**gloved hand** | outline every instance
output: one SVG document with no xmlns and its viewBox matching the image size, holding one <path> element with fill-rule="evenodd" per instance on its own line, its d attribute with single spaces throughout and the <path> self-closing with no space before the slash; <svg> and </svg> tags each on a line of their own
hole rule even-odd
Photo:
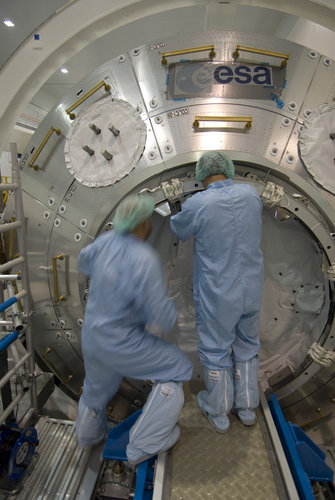
<svg viewBox="0 0 335 500">
<path fill-rule="evenodd" d="M 173 202 L 169 200 L 170 201 L 168 201 L 171 213 L 171 215 L 174 215 L 180 212 L 181 210 L 181 204 L 180 200 L 177 200 Z"/>
</svg>

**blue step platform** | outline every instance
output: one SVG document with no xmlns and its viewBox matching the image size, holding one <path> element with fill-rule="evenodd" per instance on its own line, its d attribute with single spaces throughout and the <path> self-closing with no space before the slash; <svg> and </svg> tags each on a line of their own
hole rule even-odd
<svg viewBox="0 0 335 500">
<path fill-rule="evenodd" d="M 299 426 L 286 422 L 275 394 L 270 395 L 269 405 L 287 460 L 301 500 L 315 500 L 311 481 L 326 482 L 333 482 L 333 471 L 325 462 L 325 455 L 320 449 L 302 430 Z"/>
<path fill-rule="evenodd" d="M 139 410 L 133 414 L 118 425 L 109 431 L 106 443 L 102 455 L 104 460 L 112 460 L 127 461 L 126 448 L 129 442 L 129 434 L 130 430 L 143 410 Z M 153 486 L 154 465 L 157 455 L 149 459 L 144 461 L 137 465 L 136 476 L 136 484 L 134 500 L 152 500 Z"/>
</svg>

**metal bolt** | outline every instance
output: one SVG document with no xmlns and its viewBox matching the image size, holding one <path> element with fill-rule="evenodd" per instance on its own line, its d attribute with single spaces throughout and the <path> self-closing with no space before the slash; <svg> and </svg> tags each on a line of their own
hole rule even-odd
<svg viewBox="0 0 335 500">
<path fill-rule="evenodd" d="M 94 124 L 95 123 L 90 123 L 89 126 L 90 129 L 93 130 L 98 136 L 101 132 L 101 129 Z"/>
<path fill-rule="evenodd" d="M 157 107 L 158 103 L 158 101 L 156 97 L 153 97 L 151 101 L 150 100 L 149 105 L 152 109 L 153 108 Z"/>
<path fill-rule="evenodd" d="M 115 137 L 119 136 L 120 132 L 117 128 L 112 125 L 109 125 L 108 128 L 112 133 Z"/>
<path fill-rule="evenodd" d="M 86 152 L 91 156 L 93 156 L 95 152 L 93 151 L 95 150 L 91 149 L 88 145 L 84 145 L 83 144 L 82 149 Z"/>
<path fill-rule="evenodd" d="M 121 461 L 115 461 L 114 465 L 113 466 L 113 472 L 116 474 L 120 474 L 124 471 L 125 467 L 123 462 Z"/>
<path fill-rule="evenodd" d="M 113 158 L 113 155 L 106 150 L 105 151 L 101 153 L 105 158 L 108 162 L 109 161 Z"/>
</svg>

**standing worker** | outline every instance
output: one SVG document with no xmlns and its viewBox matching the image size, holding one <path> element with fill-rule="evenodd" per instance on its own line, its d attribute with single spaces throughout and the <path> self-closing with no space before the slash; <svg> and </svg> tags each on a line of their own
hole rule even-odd
<svg viewBox="0 0 335 500">
<path fill-rule="evenodd" d="M 200 391 L 197 397 L 199 407 L 216 431 L 223 433 L 228 431 L 230 425 L 228 415 L 234 405 L 242 424 L 253 425 L 256 420 L 254 409 L 259 405 L 258 384 L 258 354 L 260 347 L 258 327 L 262 298 L 263 280 L 263 259 L 260 247 L 262 227 L 262 202 L 256 190 L 248 184 L 233 184 L 234 165 L 231 159 L 222 152 L 207 152 L 201 156 L 196 165 L 196 179 L 202 182 L 205 190 L 195 194 L 182 205 L 182 211 L 171 217 L 171 229 L 182 242 L 194 236 L 193 293 L 196 317 L 196 327 L 200 340 L 198 345 L 199 357 L 204 369 L 204 378 L 207 390 Z"/>
<path fill-rule="evenodd" d="M 150 324 L 164 332 L 171 330 L 176 320 L 176 310 L 174 302 L 168 299 L 161 262 L 157 254 L 146 241 L 151 232 L 151 217 L 154 207 L 153 201 L 146 195 L 131 195 L 118 206 L 113 223 L 114 230 L 102 234 L 91 244 L 82 249 L 78 258 L 79 270 L 91 279 L 82 332 L 82 347 L 85 369 L 85 377 L 82 394 L 79 402 L 76 424 L 77 441 L 80 447 L 95 445 L 107 436 L 106 406 L 117 391 L 124 375 L 135 379 L 155 381 L 141 414 L 131 429 L 129 443 L 126 451 L 129 462 L 138 463 L 149 457 L 169 448 L 178 440 L 180 432 L 177 421 L 184 402 L 182 383 L 191 379 L 192 365 L 189 359 L 178 347 L 147 332 L 145 327 Z"/>
</svg>

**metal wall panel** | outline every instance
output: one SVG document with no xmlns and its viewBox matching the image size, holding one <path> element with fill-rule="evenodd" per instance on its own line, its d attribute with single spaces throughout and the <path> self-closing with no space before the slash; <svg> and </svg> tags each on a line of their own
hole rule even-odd
<svg viewBox="0 0 335 500">
<path fill-rule="evenodd" d="M 72 377 L 66 384 L 77 395 L 82 382 L 83 369 L 80 359 L 80 333 L 84 310 L 85 278 L 78 273 L 76 261 L 80 249 L 94 238 L 111 220 L 116 206 L 127 193 L 147 188 L 157 203 L 164 201 L 160 185 L 162 180 L 169 181 L 174 177 L 193 179 L 194 165 L 203 150 L 227 149 L 236 163 L 236 169 L 243 182 L 256 182 L 257 189 L 263 189 L 269 180 L 282 185 L 290 196 L 290 210 L 311 228 L 330 263 L 335 263 L 335 246 L 331 234 L 334 230 L 334 197 L 326 193 L 316 184 L 299 159 L 298 142 L 305 111 L 322 103 L 331 96 L 335 85 L 334 64 L 325 65 L 322 55 L 311 55 L 310 49 L 263 34 L 220 31 L 181 34 L 139 46 L 113 59 L 83 79 L 50 112 L 31 140 L 21 162 L 26 215 L 28 219 L 28 255 L 35 313 L 34 324 L 35 346 L 41 357 L 49 347 L 47 359 L 65 381 L 71 373 Z M 174 101 L 166 99 L 167 69 L 161 64 L 161 52 L 211 44 L 215 45 L 216 61 L 232 61 L 232 54 L 238 44 L 290 54 L 286 76 L 287 84 L 280 97 L 285 104 L 281 109 L 273 100 L 201 98 Z M 64 164 L 64 139 L 72 124 L 66 110 L 75 104 L 75 115 L 106 95 L 127 101 L 137 109 L 147 128 L 147 140 L 143 155 L 133 171 L 119 182 L 104 188 L 89 188 L 75 181 Z M 175 241 L 170 235 L 167 222 L 155 214 L 155 230 L 151 241 L 161 253 L 165 264 L 170 267 L 176 258 Z M 195 115 L 216 116 L 220 115 L 241 116 L 252 116 L 253 122 L 250 129 L 228 123 L 218 129 L 213 125 L 210 131 L 193 127 Z M 286 399 L 291 392 L 296 392 L 321 370 L 314 362 L 306 375 L 297 373 L 280 395 Z M 36 161 L 41 167 L 36 171 L 27 165 L 51 127 L 60 128 L 61 136 L 53 134 Z M 65 261 L 57 261 L 59 291 L 67 298 L 56 303 L 53 291 L 52 259 L 61 253 L 68 257 Z M 264 55 L 243 55 L 237 60 L 239 64 L 245 58 L 259 63 L 264 62 Z M 181 58 L 193 60 L 208 58 L 208 52 L 186 55 Z M 103 87 L 90 93 L 101 80 L 112 86 L 107 92 Z M 271 58 L 270 64 L 279 64 L 280 60 Z M 322 330 L 324 324 L 323 319 L 318 327 Z M 194 184 L 190 191 L 198 189 Z"/>
</svg>

